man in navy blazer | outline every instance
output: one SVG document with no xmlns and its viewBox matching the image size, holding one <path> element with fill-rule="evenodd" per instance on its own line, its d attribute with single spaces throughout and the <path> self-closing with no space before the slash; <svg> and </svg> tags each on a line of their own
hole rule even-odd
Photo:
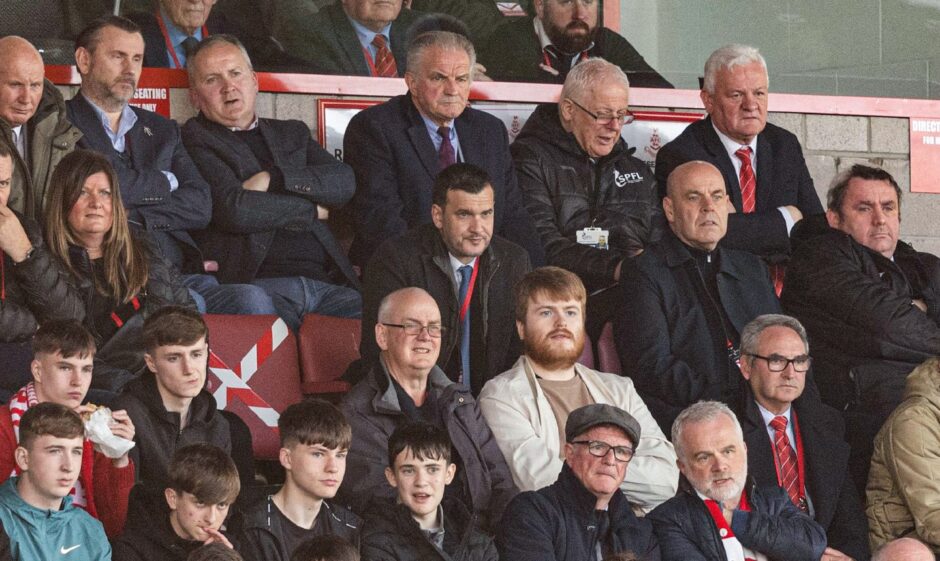
<svg viewBox="0 0 940 561">
<path fill-rule="evenodd" d="M 474 164 L 489 173 L 495 195 L 495 233 L 527 249 L 534 267 L 544 263 L 542 245 L 524 205 L 511 159 L 505 126 L 495 117 L 467 106 L 475 57 L 474 46 L 464 37 L 450 32 L 436 31 L 423 34 L 410 44 L 408 58 L 415 63 L 404 76 L 409 92 L 361 112 L 351 120 L 344 137 L 344 158 L 356 174 L 357 191 L 352 204 L 355 239 L 351 252 L 355 263 L 365 264 L 375 248 L 387 239 L 398 237 L 410 228 L 430 222 L 433 179 L 442 168 L 457 161 Z"/>
<path fill-rule="evenodd" d="M 807 380 L 810 363 L 808 339 L 804 327 L 794 318 L 777 313 L 758 316 L 745 327 L 741 337 L 741 372 L 750 385 L 738 410 L 747 449 L 749 472 L 758 485 L 787 487 L 787 480 L 782 473 L 791 463 L 784 455 L 798 459 L 795 467 L 796 485 L 791 486 L 791 500 L 826 530 L 828 546 L 822 560 L 843 559 L 842 554 L 858 561 L 866 561 L 870 558 L 867 518 L 848 468 L 850 448 L 844 439 L 844 423 L 838 411 L 821 403 L 816 395 L 804 395 L 804 388 L 813 381 Z M 775 443 L 780 438 L 783 448 L 779 453 Z M 780 417 L 787 422 L 773 421 Z"/>
<path fill-rule="evenodd" d="M 703 160 L 714 164 L 722 173 L 730 197 L 737 212 L 729 216 L 728 233 L 722 244 L 726 247 L 745 250 L 763 257 L 771 263 L 784 262 L 790 252 L 790 231 L 802 217 L 823 213 L 823 209 L 810 176 L 797 138 L 791 133 L 766 121 L 767 113 L 768 83 L 766 63 L 756 48 L 740 45 L 729 45 L 713 52 L 705 66 L 705 77 L 701 97 L 709 117 L 688 126 L 683 133 L 660 149 L 657 155 L 655 169 L 657 180 L 662 190 L 670 173 L 679 165 L 690 160 Z M 746 212 L 740 181 L 743 160 L 735 153 L 742 147 L 750 147 L 750 165 L 757 179 L 753 212 Z"/>
<path fill-rule="evenodd" d="M 128 105 L 135 92 L 143 58 L 144 44 L 139 28 L 132 21 L 116 16 L 105 16 L 90 23 L 77 38 L 75 58 L 82 81 L 81 90 L 67 104 L 68 119 L 84 134 L 77 147 L 98 151 L 106 156 L 116 171 L 129 221 L 150 238 L 168 261 L 184 274 L 182 281 L 189 288 L 201 310 L 216 313 L 276 314 L 270 298 L 258 287 L 239 285 L 219 285 L 215 278 L 206 273 L 203 257 L 189 232 L 206 228 L 212 214 L 212 203 L 209 188 L 182 145 L 177 123 L 151 112 Z"/>
</svg>

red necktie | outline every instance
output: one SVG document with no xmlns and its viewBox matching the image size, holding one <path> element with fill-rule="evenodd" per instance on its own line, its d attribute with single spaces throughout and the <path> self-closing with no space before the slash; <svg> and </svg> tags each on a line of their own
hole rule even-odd
<svg viewBox="0 0 940 561">
<path fill-rule="evenodd" d="M 376 52 L 374 60 L 374 64 L 375 76 L 382 77 L 398 77 L 397 66 L 394 57 L 388 47 L 385 36 L 381 34 L 376 34 L 373 39 L 372 44 L 376 48 Z"/>
<path fill-rule="evenodd" d="M 739 176 L 739 181 L 742 198 L 742 206 L 744 213 L 751 213 L 755 211 L 756 201 L 756 179 L 752 165 L 751 156 L 752 149 L 748 146 L 737 150 L 735 154 L 741 161 L 741 168 Z M 785 273 L 785 266 L 779 265 L 769 265 L 771 278 L 773 282 L 776 294 L 779 297 L 782 291 Z"/>
<path fill-rule="evenodd" d="M 801 489 L 799 488 L 798 463 L 797 453 L 790 444 L 786 431 L 788 420 L 783 416 L 776 416 L 768 423 L 774 431 L 774 445 L 780 477 L 780 484 L 787 492 L 792 502 L 805 511 L 805 506 L 801 496 Z"/>
</svg>

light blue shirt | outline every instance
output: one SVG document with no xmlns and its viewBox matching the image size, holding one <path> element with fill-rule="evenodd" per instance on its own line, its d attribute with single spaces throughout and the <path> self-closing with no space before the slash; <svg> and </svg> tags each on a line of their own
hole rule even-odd
<svg viewBox="0 0 940 561">
<path fill-rule="evenodd" d="M 391 44 L 390 33 L 391 23 L 388 24 L 378 32 L 373 31 L 352 18 L 347 16 L 355 31 L 362 47 L 368 51 L 374 63 L 377 49 L 372 43 L 375 36 L 380 34 L 385 36 L 388 50 L 391 50 Z"/>
<path fill-rule="evenodd" d="M 115 151 L 123 154 L 126 150 L 126 135 L 136 124 L 138 120 L 136 113 L 130 108 L 129 104 L 124 105 L 118 125 L 118 129 L 116 132 L 111 129 L 109 116 L 99 107 L 86 96 L 84 97 L 100 120 L 103 128 Z M 178 180 L 172 172 L 164 170 L 159 170 L 166 176 L 168 180 L 171 192 L 176 190 L 179 184 Z M 145 127 L 145 134 L 147 134 L 147 130 Z"/>
<path fill-rule="evenodd" d="M 419 113 L 426 126 L 429 135 L 435 148 L 435 152 L 439 154 L 443 140 L 440 134 L 438 133 L 439 125 L 424 115 Z M 455 154 L 455 162 L 464 162 L 456 129 L 453 120 L 444 125 L 450 127 L 450 132 L 449 139 L 454 150 Z"/>
<path fill-rule="evenodd" d="M 184 68 L 186 64 L 186 56 L 182 44 L 189 35 L 175 26 L 171 20 L 161 8 L 160 15 L 165 25 L 170 43 L 174 46 L 174 51 L 179 62 L 180 66 L 178 67 L 174 64 L 174 59 L 173 54 L 167 48 L 167 54 L 170 68 Z M 200 26 L 192 36 L 199 41 L 203 40 L 202 29 Z"/>
</svg>

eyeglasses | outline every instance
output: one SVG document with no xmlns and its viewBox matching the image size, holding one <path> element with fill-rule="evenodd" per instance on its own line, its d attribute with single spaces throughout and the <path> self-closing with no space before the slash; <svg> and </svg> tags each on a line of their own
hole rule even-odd
<svg viewBox="0 0 940 561">
<path fill-rule="evenodd" d="M 748 354 L 748 356 L 765 360 L 767 362 L 768 368 L 771 372 L 783 372 L 792 362 L 794 371 L 799 372 L 806 372 L 810 368 L 812 360 L 808 355 L 801 355 L 791 359 L 775 354 L 768 357 L 754 354 Z"/>
<path fill-rule="evenodd" d="M 606 126 L 616 121 L 621 125 L 626 125 L 631 123 L 634 121 L 635 117 L 633 113 L 626 109 L 616 114 L 610 114 L 606 113 L 602 114 L 596 114 L 590 111 L 571 98 L 566 98 L 570 101 L 577 107 L 593 118 L 598 126 Z"/>
<path fill-rule="evenodd" d="M 402 329 L 404 333 L 410 336 L 419 336 L 425 329 L 431 338 L 440 338 L 447 328 L 439 324 L 432 324 L 424 325 L 417 323 L 392 324 L 384 322 L 380 324 L 387 327 L 392 327 Z"/>
<path fill-rule="evenodd" d="M 589 453 L 594 456 L 604 458 L 610 450 L 614 450 L 614 457 L 617 461 L 624 462 L 630 461 L 634 455 L 634 449 L 624 446 L 612 446 L 602 441 L 572 441 L 571 444 L 582 445 L 587 446 Z"/>
</svg>

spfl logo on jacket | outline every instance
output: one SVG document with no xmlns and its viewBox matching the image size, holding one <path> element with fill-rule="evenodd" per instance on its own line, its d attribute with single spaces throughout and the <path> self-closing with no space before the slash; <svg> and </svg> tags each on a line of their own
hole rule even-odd
<svg viewBox="0 0 940 561">
<path fill-rule="evenodd" d="M 630 183 L 638 183 L 644 180 L 643 176 L 639 172 L 621 173 L 618 169 L 613 170 L 615 185 L 621 188 Z"/>
</svg>

